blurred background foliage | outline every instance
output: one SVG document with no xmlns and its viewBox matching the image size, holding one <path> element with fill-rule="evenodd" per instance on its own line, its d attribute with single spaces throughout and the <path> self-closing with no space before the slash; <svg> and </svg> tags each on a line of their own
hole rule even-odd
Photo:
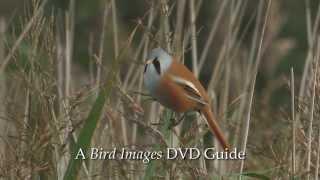
<svg viewBox="0 0 320 180">
<path fill-rule="evenodd" d="M 319 10 L 319 0 L 274 0 L 270 12 L 270 19 L 267 26 L 260 68 L 257 76 L 253 114 L 252 134 L 256 135 L 249 144 L 257 146 L 262 149 L 271 144 L 276 144 L 275 148 L 281 149 L 281 143 L 277 137 L 282 133 L 281 128 L 288 129 L 288 119 L 291 103 L 290 89 L 288 83 L 290 76 L 290 68 L 293 67 L 295 72 L 296 84 L 300 82 L 307 55 L 310 48 L 307 40 L 306 3 L 310 3 L 311 20 L 315 19 Z M 98 54 L 102 29 L 102 22 L 106 0 L 77 0 L 75 11 L 75 38 L 72 62 L 77 81 L 87 81 L 90 68 L 91 54 Z M 151 4 L 151 0 L 116 0 L 116 13 L 120 46 L 124 47 L 127 42 L 127 38 L 135 27 L 141 22 L 146 26 Z M 31 0 L 0 0 L 0 16 L 6 19 L 8 30 L 13 36 L 6 39 L 10 48 L 15 40 L 15 36 L 21 33 L 25 20 L 29 18 L 27 9 L 31 9 Z M 257 11 L 259 0 L 248 0 L 243 18 L 239 25 L 240 29 L 236 40 L 240 42 L 240 53 L 234 53 L 244 57 L 239 57 L 239 61 L 243 59 L 250 50 L 255 29 L 256 16 L 252 16 Z M 213 24 L 213 19 L 218 13 L 222 0 L 202 0 L 199 14 L 196 21 L 198 50 L 201 52 L 204 47 Z M 205 66 L 201 72 L 200 79 L 204 84 L 208 83 L 212 74 L 212 70 L 217 60 L 228 31 L 228 14 L 226 14 L 219 23 L 217 34 L 211 46 L 205 62 Z M 44 13 L 48 19 L 53 16 L 56 20 L 53 29 L 57 31 L 63 29 L 64 14 L 69 8 L 69 0 L 48 0 Z M 9 66 L 8 71 L 16 71 L 18 66 L 23 66 L 27 72 L 31 65 L 28 59 L 34 47 L 28 40 L 24 40 L 19 47 L 18 58 Z M 114 49 L 111 16 L 107 16 L 104 50 L 105 63 L 107 68 L 109 60 L 115 58 Z M 176 24 L 176 1 L 168 1 L 171 13 L 169 20 L 170 29 L 174 31 Z M 129 64 L 136 60 L 141 63 L 143 59 L 134 60 L 132 56 L 126 56 L 126 60 L 121 65 L 120 78 L 125 78 Z M 142 30 L 138 30 L 128 51 L 132 53 L 138 46 L 145 32 Z M 36 58 L 43 58 L 41 67 L 55 65 L 52 61 L 48 60 L 48 54 L 41 54 Z M 191 68 L 191 49 L 189 44 L 185 51 L 185 64 Z M 236 99 L 239 93 L 232 91 L 232 87 L 244 82 L 236 82 L 231 85 L 231 100 Z M 216 89 L 223 89 L 223 82 L 219 78 Z M 157 22 L 151 30 L 151 35 L 158 30 Z M 181 55 L 177 47 L 172 53 Z M 184 19 L 189 19 L 189 14 L 186 10 Z M 217 100 L 222 99 L 222 95 L 218 93 Z M 258 162 L 253 162 L 247 166 L 253 166 Z M 246 68 L 239 67 L 239 72 Z M 143 70 L 141 66 L 136 73 Z M 243 61 L 239 66 L 247 64 Z M 158 16 L 155 21 L 161 21 Z M 287 136 L 291 133 L 286 130 Z M 92 50 L 87 46 L 92 45 Z M 235 77 L 237 72 L 233 72 Z"/>
<path fill-rule="evenodd" d="M 305 1 L 293 0 L 283 0 L 279 1 L 279 7 L 277 10 L 281 15 L 282 22 L 278 37 L 281 38 L 291 38 L 294 42 L 294 48 L 283 58 L 283 62 L 278 68 L 276 74 L 286 71 L 288 72 L 290 65 L 294 65 L 298 67 L 302 67 L 304 58 L 308 47 L 306 39 L 305 5 Z M 103 12 L 103 1 L 99 0 L 85 1 L 87 0 L 78 0 L 76 4 L 76 36 L 82 38 L 78 38 L 75 50 L 75 54 L 80 57 L 74 59 L 81 61 L 86 58 L 89 35 L 94 30 L 99 31 L 99 28 Z M 130 31 L 135 24 L 137 19 L 143 17 L 149 8 L 150 2 L 143 0 L 117 0 L 117 7 L 119 11 L 118 17 L 121 24 L 121 31 L 125 32 Z M 0 8 L 0 16 L 3 16 L 10 20 L 10 22 L 18 25 L 13 27 L 19 29 L 19 18 L 21 21 L 21 15 L 25 15 L 23 10 L 29 5 L 31 0 L 2 0 Z M 203 4 L 197 22 L 201 31 L 199 34 L 199 42 L 204 41 L 210 28 L 210 15 L 215 14 L 215 1 L 209 0 L 203 0 Z M 53 9 L 56 11 L 67 9 L 69 2 L 64 0 L 50 0 L 47 6 L 46 13 L 47 15 L 51 15 Z M 254 11 L 258 2 L 254 0 L 250 0 L 248 3 L 249 8 L 243 22 L 243 28 L 250 19 L 250 11 Z M 310 0 L 312 16 L 314 17 L 317 9 L 317 0 Z M 246 39 L 250 38 L 250 33 L 248 33 Z M 174 20 L 172 20 L 171 25 L 174 25 Z M 254 29 L 252 24 L 250 29 Z"/>
<path fill-rule="evenodd" d="M 295 70 L 300 76 L 303 69 L 304 62 L 308 48 L 306 26 L 305 1 L 297 0 L 283 0 L 275 2 L 277 7 L 271 11 L 276 11 L 278 18 L 274 28 L 278 30 L 276 37 L 279 41 L 283 40 L 278 48 L 288 48 L 288 51 L 284 54 L 275 62 L 269 63 L 277 65 L 272 67 L 266 66 L 262 66 L 262 71 L 258 73 L 259 79 L 257 82 L 258 88 L 258 93 L 262 91 L 266 86 L 267 81 L 271 79 L 276 79 L 280 77 L 284 74 L 288 74 L 290 67 L 294 67 Z M 77 0 L 76 5 L 75 35 L 77 38 L 74 49 L 74 62 L 81 64 L 83 70 L 88 70 L 89 53 L 88 48 L 90 34 L 98 38 L 101 30 L 101 19 L 103 15 L 104 1 L 98 0 L 86 1 L 88 0 Z M 150 2 L 146 0 L 117 0 L 117 7 L 119 10 L 117 15 L 119 20 L 121 33 L 128 34 L 137 23 L 137 20 L 145 16 L 150 6 Z M 215 6 L 217 1 L 211 0 L 203 0 L 199 15 L 197 19 L 199 50 L 204 45 L 212 24 L 212 15 L 216 14 L 218 9 Z M 4 16 L 8 19 L 10 24 L 17 24 L 9 26 L 19 32 L 22 15 L 25 15 L 23 10 L 29 5 L 31 0 L 2 0 L 0 8 L 0 16 Z M 50 0 L 47 5 L 45 13 L 49 16 L 55 11 L 65 11 L 68 7 L 69 2 L 65 0 Z M 275 89 L 275 93 L 270 103 L 276 108 L 282 105 L 288 101 L 287 93 L 279 89 Z M 248 8 L 241 26 L 244 29 L 250 19 L 252 11 L 256 10 L 258 1 L 254 0 L 248 1 Z M 213 44 L 207 62 L 210 64 L 214 62 L 221 42 L 218 37 Z M 244 41 L 244 46 L 249 45 L 255 23 L 251 23 Z M 318 0 L 311 0 L 310 5 L 313 19 L 316 15 L 318 4 Z M 113 52 L 113 46 L 106 44 L 106 53 L 111 56 Z M 175 18 L 170 18 L 170 24 L 174 30 Z M 107 40 L 112 39 L 112 33 L 108 33 L 106 39 L 106 43 L 111 42 Z M 205 81 L 205 74 L 210 74 L 210 72 L 202 72 Z M 268 56 L 274 55 L 266 55 L 266 61 L 268 64 Z M 222 27 L 219 31 L 223 31 Z"/>
</svg>

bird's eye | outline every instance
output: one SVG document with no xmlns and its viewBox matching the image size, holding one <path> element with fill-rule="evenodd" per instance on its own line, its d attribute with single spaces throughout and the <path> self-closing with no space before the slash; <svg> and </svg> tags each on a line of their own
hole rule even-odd
<svg viewBox="0 0 320 180">
<path fill-rule="evenodd" d="M 161 74 L 161 68 L 160 63 L 156 57 L 152 62 L 158 74 Z"/>
</svg>

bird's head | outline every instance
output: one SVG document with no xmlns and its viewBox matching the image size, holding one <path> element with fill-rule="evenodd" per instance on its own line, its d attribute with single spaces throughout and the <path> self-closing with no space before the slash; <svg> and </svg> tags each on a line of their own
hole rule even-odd
<svg viewBox="0 0 320 180">
<path fill-rule="evenodd" d="M 172 62 L 172 58 L 167 52 L 160 48 L 156 48 L 152 50 L 148 56 L 146 62 L 145 60 L 144 75 L 144 81 L 146 86 L 149 91 L 153 92 L 154 90 L 159 84 L 161 77 L 169 68 Z"/>
</svg>

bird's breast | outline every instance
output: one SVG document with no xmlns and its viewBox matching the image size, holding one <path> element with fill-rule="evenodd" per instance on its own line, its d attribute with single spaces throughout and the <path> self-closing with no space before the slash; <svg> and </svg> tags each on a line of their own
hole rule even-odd
<svg viewBox="0 0 320 180">
<path fill-rule="evenodd" d="M 146 88 L 154 98 L 155 95 L 157 94 L 155 93 L 160 83 L 160 78 L 161 78 L 157 73 L 153 65 L 150 64 L 145 66 L 144 79 L 144 84 Z"/>
</svg>

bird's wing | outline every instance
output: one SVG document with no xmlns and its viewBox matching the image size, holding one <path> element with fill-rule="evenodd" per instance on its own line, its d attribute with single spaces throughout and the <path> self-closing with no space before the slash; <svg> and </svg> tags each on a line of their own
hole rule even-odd
<svg viewBox="0 0 320 180">
<path fill-rule="evenodd" d="M 197 89 L 193 83 L 180 77 L 173 75 L 171 75 L 172 80 L 178 85 L 182 87 L 185 93 L 186 97 L 190 99 L 191 100 L 195 101 L 201 105 L 206 105 L 209 103 L 205 101 L 205 100 L 201 95 L 201 94 L 198 89 Z"/>
</svg>

